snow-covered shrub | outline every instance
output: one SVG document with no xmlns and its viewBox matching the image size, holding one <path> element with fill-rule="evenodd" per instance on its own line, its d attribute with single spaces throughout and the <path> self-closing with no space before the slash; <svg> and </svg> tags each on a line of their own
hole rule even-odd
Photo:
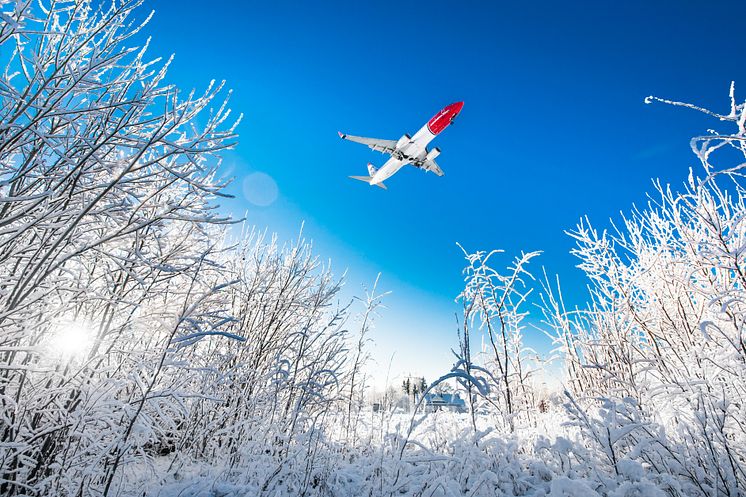
<svg viewBox="0 0 746 497">
<path fill-rule="evenodd" d="M 234 145 L 236 121 L 230 122 L 226 99 L 213 108 L 223 86 L 211 83 L 205 92 L 184 94 L 164 81 L 169 63 L 146 59 L 146 46 L 130 47 L 147 20 L 136 22 L 140 1 L 77 1 L 1 3 L 0 56 L 5 68 L 0 80 L 0 494 L 66 495 L 135 492 L 129 483 L 135 474 L 148 474 L 155 481 L 181 478 L 204 460 L 223 469 L 226 478 L 268 493 L 277 488 L 320 488 L 346 439 L 354 446 L 365 377 L 367 335 L 381 296 L 373 291 L 366 300 L 358 335 L 352 336 L 344 326 L 351 306 L 336 303 L 341 283 L 301 239 L 287 246 L 250 230 L 233 246 L 221 226 L 230 221 L 215 214 L 213 202 L 225 185 L 216 176 L 221 151 Z M 343 424 L 344 434 L 327 428 Z"/>
<path fill-rule="evenodd" d="M 457 377 L 467 397 L 475 431 L 475 417 L 477 413 L 490 413 L 501 430 L 513 432 L 517 425 L 529 425 L 538 406 L 531 377 L 536 368 L 536 352 L 523 344 L 524 318 L 529 314 L 524 308 L 525 301 L 531 292 L 523 278 L 533 279 L 526 266 L 539 252 L 523 254 L 507 268 L 506 274 L 502 274 L 489 265 L 489 259 L 500 251 L 470 253 L 463 251 L 468 264 L 464 271 L 465 287 L 459 298 L 463 306 L 463 321 L 459 330 L 459 345 L 458 360 L 449 376 Z M 472 338 L 477 333 L 481 333 L 483 340 L 482 350 L 474 357 Z"/>
<path fill-rule="evenodd" d="M 565 353 L 570 389 L 575 400 L 571 412 L 590 440 L 600 448 L 604 462 L 619 475 L 621 457 L 628 457 L 669 479 L 669 493 L 741 495 L 746 489 L 746 336 L 743 328 L 746 321 L 746 222 L 746 193 L 742 172 L 746 155 L 746 105 L 736 103 L 732 86 L 730 112 L 724 116 L 691 105 L 651 98 L 671 104 L 700 110 L 734 127 L 728 135 L 715 132 L 692 139 L 692 148 L 702 164 L 701 176 L 691 172 L 682 192 L 659 183 L 646 208 L 633 210 L 615 231 L 597 231 L 585 220 L 574 233 L 580 265 L 592 283 L 592 302 L 588 309 L 568 314 L 562 307 L 561 300 L 549 293 L 547 315 L 557 331 L 557 342 Z M 718 165 L 714 160 L 721 155 L 723 162 L 737 156 L 735 165 Z"/>
<path fill-rule="evenodd" d="M 280 465 L 298 436 L 307 437 L 298 444 L 308 451 L 315 446 L 319 424 L 332 404 L 329 392 L 341 392 L 346 345 L 342 323 L 347 311 L 327 312 L 340 285 L 318 262 L 304 242 L 285 248 L 251 235 L 238 248 L 228 247 L 210 203 L 223 187 L 215 178 L 220 151 L 233 145 L 235 122 L 229 124 L 226 103 L 210 109 L 222 86 L 210 84 L 204 94 L 184 94 L 163 82 L 168 64 L 145 60 L 145 46 L 137 49 L 126 46 L 141 27 L 132 14 L 141 2 L 99 3 L 80 1 L 49 4 L 5 3 L 0 38 L 6 70 L 0 82 L 0 363 L 0 468 L 2 493 L 64 494 L 92 491 L 107 494 L 121 483 L 125 466 L 161 455 L 216 456 L 245 462 L 253 443 Z"/>
<path fill-rule="evenodd" d="M 127 46 L 141 27 L 131 15 L 140 2 L 29 2 L 2 3 L 3 21 L 0 25 L 0 55 L 5 69 L 0 77 L 0 465 L 0 493 L 62 495 L 92 489 L 107 494 L 124 464 L 153 449 L 154 440 L 168 439 L 179 427 L 174 421 L 184 409 L 180 399 L 190 379 L 172 367 L 180 360 L 181 346 L 208 335 L 225 333 L 231 318 L 226 312 L 226 287 L 232 283 L 219 270 L 222 234 L 216 226 L 225 222 L 208 205 L 223 187 L 214 177 L 220 150 L 233 146 L 235 122 L 229 124 L 226 103 L 208 112 L 223 86 L 210 84 L 204 93 L 184 95 L 163 81 L 168 64 L 146 59 L 146 49 Z"/>
</svg>

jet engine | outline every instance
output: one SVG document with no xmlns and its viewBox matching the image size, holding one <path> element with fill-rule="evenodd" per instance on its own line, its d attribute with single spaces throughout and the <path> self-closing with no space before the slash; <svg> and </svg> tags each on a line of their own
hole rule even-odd
<svg viewBox="0 0 746 497">
<path fill-rule="evenodd" d="M 439 148 L 435 147 L 428 152 L 426 157 L 426 161 L 431 161 L 433 160 L 440 155 L 441 152 Z"/>
<path fill-rule="evenodd" d="M 410 143 L 412 137 L 408 134 L 404 134 L 398 141 L 396 146 L 399 150 L 403 148 Z"/>
</svg>

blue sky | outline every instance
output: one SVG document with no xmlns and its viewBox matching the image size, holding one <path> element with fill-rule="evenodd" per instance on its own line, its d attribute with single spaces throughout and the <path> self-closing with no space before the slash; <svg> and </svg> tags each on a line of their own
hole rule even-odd
<svg viewBox="0 0 746 497">
<path fill-rule="evenodd" d="M 356 292 L 381 272 L 381 287 L 393 292 L 378 324 L 374 354 L 384 372 L 394 351 L 392 376 L 412 371 L 430 379 L 450 368 L 450 348 L 456 345 L 453 298 L 461 291 L 463 260 L 456 241 L 470 250 L 504 248 L 504 263 L 522 250 L 544 250 L 533 268 L 561 276 L 567 302 L 581 305 L 586 299 L 585 282 L 571 254 L 572 240 L 563 233 L 586 214 L 598 227 L 645 198 L 654 177 L 679 186 L 695 161 L 688 139 L 717 124 L 689 110 L 642 103 L 651 94 L 727 110 L 729 81 L 743 82 L 742 98 L 746 98 L 745 38 L 737 22 L 746 14 L 744 2 L 547 2 L 200 2 L 163 0 L 146 5 L 157 10 L 149 28 L 152 55 L 177 54 L 168 78 L 184 89 L 204 87 L 210 79 L 225 79 L 234 91 L 232 108 L 245 114 L 238 149 L 226 155 L 225 172 L 237 177 L 231 189 L 237 199 L 223 202 L 224 209 L 290 239 L 296 236 L 302 221 L 319 254 L 331 259 L 338 272 L 348 269 L 348 293 Z M 442 179 L 407 167 L 387 182 L 388 192 L 347 179 L 348 174 L 365 174 L 367 161 L 381 166 L 385 156 L 339 139 L 335 131 L 391 139 L 413 133 L 444 105 L 461 99 L 466 103 L 458 121 L 432 143 L 443 150 L 438 161 L 446 174 Z M 253 205 L 242 192 L 245 179 L 257 171 L 271 176 L 278 187 L 277 199 L 269 206 Z M 531 333 L 527 341 L 542 351 L 549 346 L 539 333 Z"/>
</svg>

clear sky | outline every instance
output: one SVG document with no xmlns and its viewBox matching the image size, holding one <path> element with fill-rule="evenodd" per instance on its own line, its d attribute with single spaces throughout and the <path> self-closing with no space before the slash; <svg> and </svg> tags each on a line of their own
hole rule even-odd
<svg viewBox="0 0 746 497">
<path fill-rule="evenodd" d="M 500 248 L 507 251 L 503 263 L 522 250 L 544 250 L 533 268 L 561 276 L 567 302 L 580 305 L 586 300 L 585 283 L 569 252 L 574 243 L 566 234 L 584 214 L 601 227 L 636 203 L 643 203 L 654 176 L 679 186 L 696 160 L 689 148 L 689 138 L 717 124 L 689 110 L 642 103 L 647 94 L 694 102 L 726 112 L 730 80 L 743 83 L 741 98 L 746 98 L 746 39 L 739 21 L 746 15 L 746 2 L 412 2 L 200 2 L 163 0 L 145 5 L 157 11 L 149 27 L 152 55 L 177 54 L 169 79 L 185 89 L 202 88 L 212 79 L 226 79 L 234 92 L 232 108 L 245 114 L 238 148 L 226 156 L 225 172 L 237 177 L 231 189 L 237 199 L 223 202 L 223 208 L 289 239 L 296 236 L 302 221 L 319 254 L 331 260 L 338 273 L 348 269 L 348 292 L 356 292 L 381 272 L 381 287 L 392 292 L 374 335 L 380 378 L 394 352 L 392 375 L 410 372 L 432 379 L 450 368 L 450 348 L 456 345 L 453 301 L 461 289 L 463 260 L 456 242 L 471 250 Z M 406 167 L 387 182 L 388 192 L 346 178 L 366 173 L 366 162 L 382 165 L 385 156 L 338 138 L 336 131 L 388 139 L 414 132 L 447 103 L 464 100 L 465 106 L 457 121 L 432 143 L 443 150 L 438 162 L 446 174 L 441 178 Z M 257 171 L 270 176 L 277 186 L 277 198 L 265 190 L 251 193 Z M 542 351 L 550 347 L 539 333 L 532 333 L 527 341 Z"/>
</svg>

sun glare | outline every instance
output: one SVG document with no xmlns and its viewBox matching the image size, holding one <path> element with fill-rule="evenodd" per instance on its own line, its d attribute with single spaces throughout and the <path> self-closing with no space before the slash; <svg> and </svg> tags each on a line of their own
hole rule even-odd
<svg viewBox="0 0 746 497">
<path fill-rule="evenodd" d="M 54 335 L 50 343 L 51 352 L 56 355 L 66 358 L 78 357 L 86 353 L 92 345 L 94 339 L 95 333 L 92 326 L 87 323 L 78 321 L 68 321 L 59 324 L 53 332 Z"/>
</svg>

